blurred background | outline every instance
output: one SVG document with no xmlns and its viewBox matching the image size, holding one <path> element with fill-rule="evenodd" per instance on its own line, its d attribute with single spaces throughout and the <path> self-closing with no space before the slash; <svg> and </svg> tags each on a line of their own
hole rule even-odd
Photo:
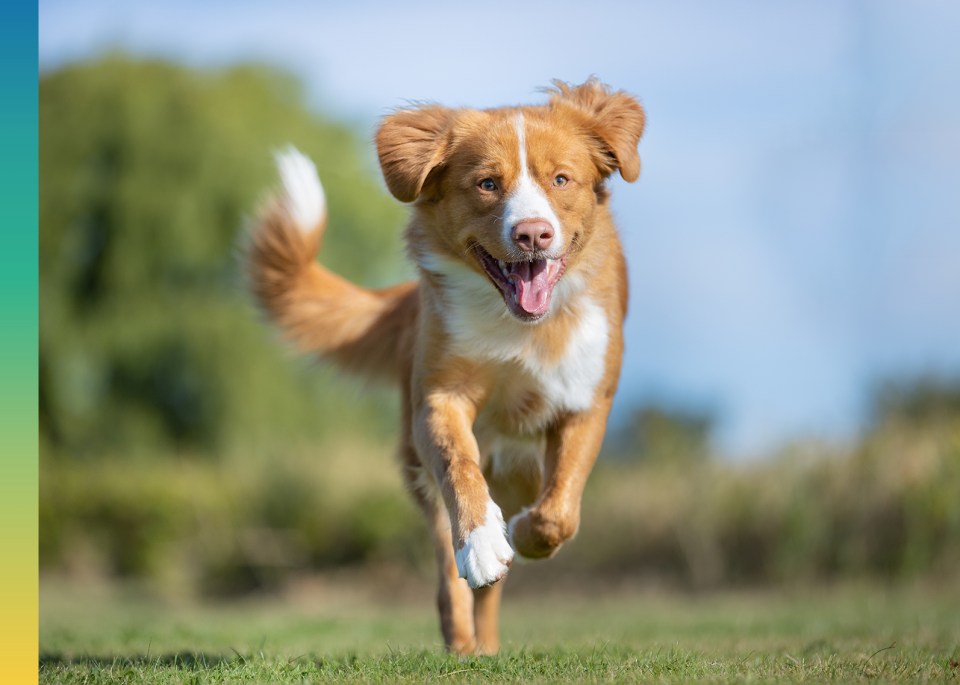
<svg viewBox="0 0 960 685">
<path fill-rule="evenodd" d="M 235 259 L 244 224 L 276 182 L 271 151 L 292 142 L 316 160 L 330 198 L 331 222 L 321 259 L 335 270 L 371 287 L 413 276 L 399 243 L 406 210 L 386 194 L 370 142 L 379 117 L 414 100 L 481 107 L 542 101 L 551 78 L 577 83 L 592 75 L 640 97 L 649 114 L 639 183 L 613 182 L 613 202 L 630 264 L 631 304 L 621 388 L 603 454 L 587 491 L 580 537 L 536 574 L 557 581 L 653 582 L 694 589 L 862 578 L 956 581 L 960 567 L 960 92 L 960 4 L 934 1 L 678 2 L 484 4 L 358 2 L 327 7 L 319 3 L 135 2 L 40 2 L 40 564 L 45 577 L 133 582 L 165 592 L 211 598 L 281 590 L 307 576 L 361 570 L 381 579 L 431 575 L 428 536 L 392 465 L 398 403 L 390 390 L 358 386 L 325 366 L 289 354 L 246 299 Z"/>
</svg>

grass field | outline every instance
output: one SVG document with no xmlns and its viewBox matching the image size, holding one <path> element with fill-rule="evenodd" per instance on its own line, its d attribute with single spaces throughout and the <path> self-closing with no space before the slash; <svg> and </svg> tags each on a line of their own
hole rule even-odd
<svg viewBox="0 0 960 685">
<path fill-rule="evenodd" d="M 385 584 L 375 587 L 327 583 L 277 599 L 201 605 L 146 599 L 141 595 L 45 582 L 41 592 L 40 683 L 102 683 L 501 682 L 924 682 L 960 682 L 960 589 L 852 587 L 775 592 L 760 591 L 689 595 L 629 589 L 571 599 L 549 592 L 508 597 L 504 619 L 504 650 L 499 657 L 461 659 L 442 653 L 429 597 Z"/>
</svg>

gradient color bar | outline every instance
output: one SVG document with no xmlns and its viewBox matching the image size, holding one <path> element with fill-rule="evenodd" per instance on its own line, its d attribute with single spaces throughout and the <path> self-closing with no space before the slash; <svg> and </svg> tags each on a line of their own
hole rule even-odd
<svg viewBox="0 0 960 685">
<path fill-rule="evenodd" d="M 38 225 L 38 12 L 36 3 L 6 1 L 0 10 L 0 210 L 0 228 L 4 240 L 0 252 L 0 446 L 0 539 L 2 546 L 0 589 L 0 683 L 29 683 L 38 681 Z"/>
</svg>

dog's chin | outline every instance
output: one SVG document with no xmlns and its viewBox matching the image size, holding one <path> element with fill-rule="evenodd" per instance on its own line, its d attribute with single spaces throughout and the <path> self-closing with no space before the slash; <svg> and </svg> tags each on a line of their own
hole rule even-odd
<svg viewBox="0 0 960 685">
<path fill-rule="evenodd" d="M 566 270 L 566 255 L 554 258 L 533 254 L 529 259 L 509 262 L 496 259 L 479 244 L 473 244 L 471 249 L 490 281 L 496 286 L 503 298 L 508 311 L 518 320 L 528 323 L 535 323 L 541 320 L 549 313 L 554 289 Z"/>
</svg>

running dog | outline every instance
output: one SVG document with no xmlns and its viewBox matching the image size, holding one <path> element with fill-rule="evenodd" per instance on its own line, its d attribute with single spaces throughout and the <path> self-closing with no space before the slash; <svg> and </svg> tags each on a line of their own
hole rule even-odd
<svg viewBox="0 0 960 685">
<path fill-rule="evenodd" d="M 325 195 L 313 163 L 293 148 L 277 157 L 283 187 L 258 217 L 245 258 L 252 290 L 262 309 L 301 352 L 322 355 L 351 372 L 398 382 L 404 400 L 399 455 L 408 487 L 430 523 L 439 567 L 438 605 L 445 647 L 457 653 L 494 653 L 499 649 L 498 616 L 503 581 L 514 558 L 540 559 L 552 556 L 579 528 L 581 495 L 602 441 L 621 366 L 623 321 L 627 303 L 627 273 L 621 245 L 609 211 L 607 180 L 616 171 L 629 183 L 640 176 L 638 145 L 646 121 L 643 108 L 633 97 L 592 80 L 576 87 L 556 81 L 546 104 L 478 110 L 425 105 L 394 112 L 382 121 L 375 139 L 388 191 L 412 208 L 405 239 L 420 279 L 382 290 L 368 290 L 339 277 L 315 261 L 327 219 Z"/>
</svg>

